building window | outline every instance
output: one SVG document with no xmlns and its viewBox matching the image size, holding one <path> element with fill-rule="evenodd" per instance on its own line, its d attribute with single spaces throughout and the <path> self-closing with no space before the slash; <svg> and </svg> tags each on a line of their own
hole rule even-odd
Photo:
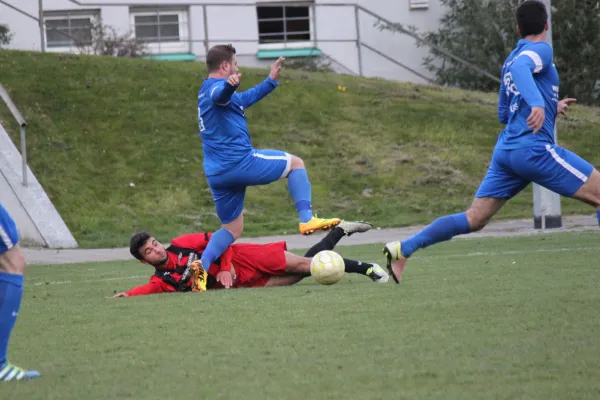
<svg viewBox="0 0 600 400">
<path fill-rule="evenodd" d="M 71 11 L 49 12 L 44 12 L 44 19 L 47 47 L 50 48 L 68 48 L 82 46 L 88 46 L 92 44 L 92 28 L 94 24 L 99 18 L 99 11 L 89 10 L 83 11 Z"/>
<path fill-rule="evenodd" d="M 161 8 L 135 8 L 130 10 L 132 27 L 137 40 L 150 44 L 155 43 L 180 43 L 188 40 L 188 15 L 187 10 L 183 9 Z"/>
<path fill-rule="evenodd" d="M 429 0 L 409 0 L 409 5 L 411 10 L 428 9 L 429 7 Z"/>
<path fill-rule="evenodd" d="M 257 6 L 259 40 L 259 44 L 274 43 L 299 42 L 311 41 L 311 17 L 310 6 L 308 5 L 296 5 L 292 6 L 284 5 L 271 6 L 273 5 Z"/>
</svg>

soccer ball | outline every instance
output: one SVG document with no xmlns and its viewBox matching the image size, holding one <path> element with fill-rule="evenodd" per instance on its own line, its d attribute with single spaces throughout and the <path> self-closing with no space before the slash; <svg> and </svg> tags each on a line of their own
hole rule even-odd
<svg viewBox="0 0 600 400">
<path fill-rule="evenodd" d="M 325 285 L 331 285 L 336 283 L 343 277 L 345 270 L 345 264 L 343 258 L 336 252 L 328 250 L 324 250 L 316 254 L 311 260 L 310 271 L 313 278 L 317 283 Z"/>
</svg>

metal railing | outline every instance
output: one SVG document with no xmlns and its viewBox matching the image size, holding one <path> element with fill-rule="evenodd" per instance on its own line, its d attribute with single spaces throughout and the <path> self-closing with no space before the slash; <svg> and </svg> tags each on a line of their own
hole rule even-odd
<svg viewBox="0 0 600 400">
<path fill-rule="evenodd" d="M 20 135 L 22 163 L 22 182 L 24 186 L 28 186 L 27 173 L 27 158 L 26 135 L 26 128 L 27 124 L 23 117 L 17 108 L 12 101 L 8 93 L 0 83 L 0 96 L 11 112 L 20 127 Z"/>
<path fill-rule="evenodd" d="M 183 4 L 187 6 L 202 6 L 203 14 L 204 38 L 199 40 L 189 39 L 189 43 L 204 42 L 205 51 L 208 52 L 210 39 L 208 35 L 208 29 L 207 8 L 212 6 L 219 7 L 246 7 L 283 6 L 289 7 L 298 6 L 308 6 L 312 9 L 313 37 L 310 41 L 315 43 L 322 42 L 355 42 L 358 49 L 358 61 L 359 75 L 363 76 L 363 60 L 362 47 L 367 48 L 380 56 L 422 78 L 431 81 L 431 79 L 404 64 L 400 61 L 363 42 L 361 38 L 360 23 L 359 24 L 360 11 L 382 22 L 393 27 L 400 33 L 408 36 L 458 63 L 479 73 L 499 84 L 500 79 L 496 76 L 470 62 L 447 51 L 433 44 L 417 34 L 402 27 L 360 5 L 353 3 L 318 3 L 297 1 L 299 2 L 271 3 L 221 3 L 191 2 Z M 356 34 L 356 39 L 331 39 L 323 40 L 317 38 L 316 7 L 353 7 L 355 12 Z M 133 4 L 126 1 L 110 3 L 99 1 L 93 1 L 67 0 L 80 7 L 119 6 L 140 7 L 139 3 Z M 218 38 L 219 42 L 256 42 L 256 40 Z M 150 6 L 157 7 L 169 7 L 167 3 L 162 4 L 149 0 Z"/>
<path fill-rule="evenodd" d="M 360 17 L 361 12 L 374 18 L 380 23 L 384 23 L 389 26 L 393 26 L 396 31 L 411 38 L 462 65 L 473 70 L 497 83 L 501 82 L 499 78 L 474 64 L 455 55 L 433 44 L 417 34 L 383 17 L 360 5 L 351 3 L 322 3 L 316 4 L 312 2 L 308 3 L 299 1 L 282 3 L 287 7 L 301 6 L 310 8 L 312 12 L 312 37 L 310 41 L 316 44 L 330 42 L 356 42 L 358 54 L 358 75 L 363 76 L 363 48 L 367 49 L 385 59 L 423 79 L 431 82 L 431 79 L 393 57 L 368 44 L 363 42 L 361 38 Z M 356 39 L 317 39 L 316 7 L 353 7 L 355 16 Z M 222 3 L 190 2 L 183 5 L 187 7 L 192 6 L 202 6 L 204 35 L 204 39 L 182 39 L 181 42 L 194 43 L 203 42 L 206 53 L 209 49 L 209 42 L 217 40 L 209 38 L 207 11 L 208 7 L 265 7 L 274 6 L 281 7 L 283 4 L 267 3 Z M 42 41 L 42 51 L 45 51 L 45 27 L 43 21 L 43 0 L 39 0 L 39 19 L 25 12 L 3 0 L 0 0 L 0 4 L 3 4 L 37 21 L 39 24 Z M 140 7 L 140 3 L 118 2 L 84 2 L 77 0 L 67 0 L 79 7 L 121 6 Z M 219 42 L 258 42 L 254 39 L 236 39 L 218 38 Z M 168 7 L 169 3 L 153 3 L 149 1 L 148 7 Z M 59 32 L 68 37 L 73 37 L 63 32 Z M 284 43 L 288 42 L 284 34 Z M 347 71 L 350 68 L 343 66 Z"/>
</svg>

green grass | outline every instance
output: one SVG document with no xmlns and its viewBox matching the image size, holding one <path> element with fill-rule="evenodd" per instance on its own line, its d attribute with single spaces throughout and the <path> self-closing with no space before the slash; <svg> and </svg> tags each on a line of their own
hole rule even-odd
<svg viewBox="0 0 600 400">
<path fill-rule="evenodd" d="M 55 266 L 33 266 L 28 268 L 23 305 L 11 342 L 10 355 L 13 362 L 41 370 L 43 377 L 31 382 L 0 385 L 0 399 L 90 399 L 364 399 L 596 399 L 600 397 L 600 270 L 597 263 L 598 237 L 597 232 L 513 238 L 458 240 L 425 250 L 411 259 L 402 284 L 375 285 L 362 276 L 345 276 L 341 282 L 330 287 L 316 285 L 309 278 L 294 287 L 218 291 L 195 294 L 173 294 L 114 299 L 103 297 L 145 282 L 150 271 L 139 263 L 127 262 Z M 343 256 L 383 262 L 379 245 L 337 248 Z"/>
<path fill-rule="evenodd" d="M 201 142 L 198 136 L 196 102 L 197 91 L 206 74 L 203 64 L 31 53 L 2 50 L 0 54 L 1 81 L 29 123 L 28 142 L 30 165 L 82 247 L 126 246 L 131 233 L 144 228 L 168 237 L 195 231 L 213 231 L 219 225 L 203 173 Z M 401 226 L 428 222 L 436 215 L 459 211 L 468 206 L 486 170 L 500 127 L 496 117 L 496 95 L 419 86 L 356 77 L 283 71 L 280 88 L 247 112 L 254 147 L 283 149 L 304 158 L 313 187 L 313 207 L 320 215 L 369 220 L 380 227 Z M 297 232 L 297 215 L 284 181 L 247 190 L 245 236 Z M 600 109 L 575 106 L 571 118 L 559 124 L 560 143 L 599 165 L 600 144 L 596 136 Z M 502 211 L 499 218 L 528 217 L 532 213 L 531 191 L 526 191 Z M 250 87 L 265 78 L 267 70 L 242 69 L 242 90 Z M 5 107 L 1 106 L 0 119 L 18 144 L 18 130 Z M 589 212 L 586 206 L 567 200 L 562 205 L 565 214 Z M 348 87 L 344 93 L 337 89 L 338 83 Z"/>
</svg>

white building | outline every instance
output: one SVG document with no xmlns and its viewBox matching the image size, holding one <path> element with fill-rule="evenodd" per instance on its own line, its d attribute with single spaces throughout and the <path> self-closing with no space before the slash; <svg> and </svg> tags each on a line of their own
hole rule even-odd
<svg viewBox="0 0 600 400">
<path fill-rule="evenodd" d="M 329 59 L 335 69 L 340 72 L 423 83 L 431 74 L 422 67 L 422 58 L 429 53 L 426 47 L 418 48 L 414 39 L 406 35 L 380 31 L 375 25 L 380 17 L 395 23 L 415 26 L 421 31 L 435 30 L 444 11 L 438 0 L 357 0 L 351 1 L 335 0 L 293 1 L 289 0 L 224 0 L 215 2 L 196 0 L 1 0 L 0 5 L 0 24 L 8 24 L 14 36 L 8 48 L 26 50 L 57 52 L 79 52 L 73 40 L 61 32 L 76 38 L 88 37 L 93 21 L 100 21 L 123 33 L 130 32 L 148 44 L 149 49 L 157 58 L 203 60 L 208 48 L 216 44 L 231 43 L 236 47 L 241 66 L 256 66 L 269 64 L 280 55 L 290 58 L 322 55 Z M 45 26 L 41 29 L 37 18 L 42 14 Z M 41 2 L 43 11 L 38 8 Z"/>
</svg>

